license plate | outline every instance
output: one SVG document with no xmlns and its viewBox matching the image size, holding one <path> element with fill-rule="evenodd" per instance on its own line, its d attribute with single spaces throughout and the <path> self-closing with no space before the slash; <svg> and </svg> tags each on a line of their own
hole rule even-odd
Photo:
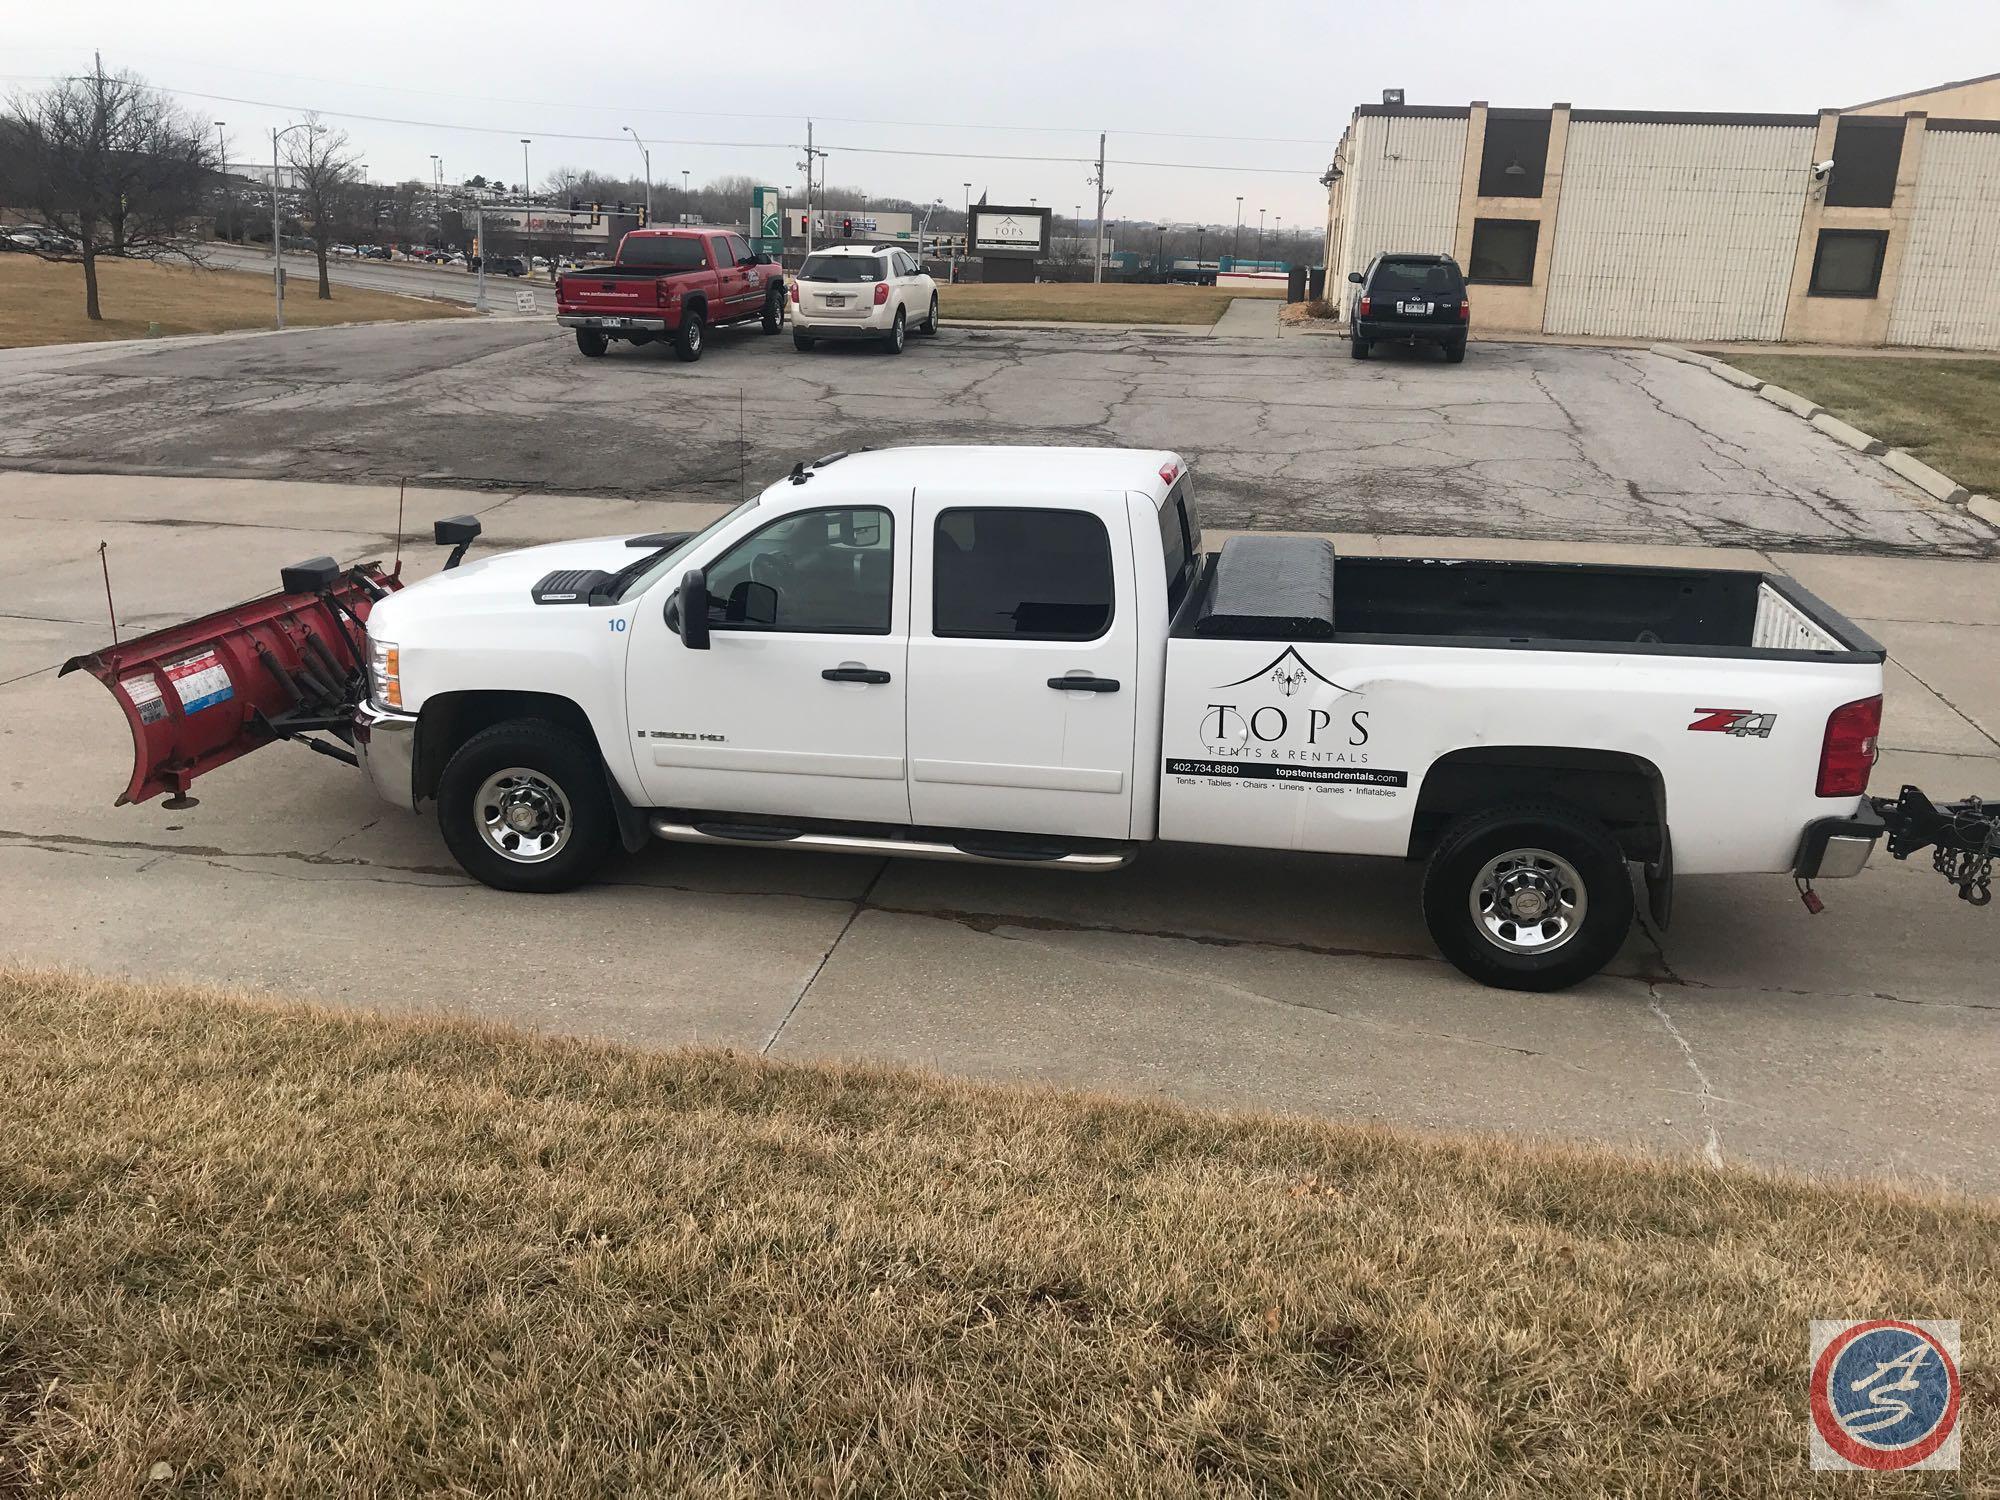
<svg viewBox="0 0 2000 1500">
<path fill-rule="evenodd" d="M 848 299 L 845 295 L 829 295 L 824 297 L 824 301 L 827 306 L 844 306 Z"/>
<path fill-rule="evenodd" d="M 1430 315 L 1433 310 L 1432 304 L 1425 302 L 1403 302 L 1397 304 L 1397 310 L 1400 314 L 1409 315 Z"/>
<path fill-rule="evenodd" d="M 629 318 L 613 316 L 599 319 L 601 326 L 622 328 L 628 326 Z"/>
</svg>

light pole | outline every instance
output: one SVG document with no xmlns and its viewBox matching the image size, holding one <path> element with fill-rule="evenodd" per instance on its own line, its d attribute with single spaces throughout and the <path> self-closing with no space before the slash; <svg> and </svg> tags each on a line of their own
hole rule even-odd
<svg viewBox="0 0 2000 1500">
<path fill-rule="evenodd" d="M 689 169 L 683 169 L 683 213 L 691 213 L 691 197 L 689 183 Z"/>
<path fill-rule="evenodd" d="M 650 152 L 631 126 L 627 125 L 620 128 L 630 135 L 641 152 L 646 176 L 645 187 L 645 204 L 646 222 L 650 226 L 653 220 L 651 195 L 652 185 L 650 166 Z"/>
<path fill-rule="evenodd" d="M 1277 216 L 1274 221 L 1274 238 L 1277 248 L 1278 258 L 1284 262 L 1284 256 L 1282 232 L 1282 216 Z"/>
<path fill-rule="evenodd" d="M 1264 233 L 1264 223 L 1267 210 L 1260 207 L 1259 212 L 1260 216 L 1258 232 L 1256 257 L 1261 267 L 1262 257 L 1262 244 Z"/>
<path fill-rule="evenodd" d="M 217 166 L 218 178 L 224 204 L 229 202 L 231 196 L 227 185 L 226 148 L 224 142 L 223 131 L 226 121 L 217 120 L 213 122 L 217 130 L 218 150 Z"/>
<path fill-rule="evenodd" d="M 272 133 L 272 240 L 274 275 L 274 302 L 276 327 L 282 331 L 284 324 L 283 307 L 284 277 L 282 258 L 279 191 L 279 141 L 285 136 L 297 130 L 311 131 L 316 128 L 309 121 L 279 129 L 274 127 Z"/>
<path fill-rule="evenodd" d="M 532 144 L 532 138 L 521 138 L 520 143 L 523 147 L 523 198 L 528 201 L 532 200 L 528 147 Z"/>
<path fill-rule="evenodd" d="M 1232 261 L 1240 256 L 1240 238 L 1242 219 L 1242 212 L 1243 196 L 1238 194 L 1236 198 L 1237 212 L 1236 224 L 1231 253 Z"/>
</svg>

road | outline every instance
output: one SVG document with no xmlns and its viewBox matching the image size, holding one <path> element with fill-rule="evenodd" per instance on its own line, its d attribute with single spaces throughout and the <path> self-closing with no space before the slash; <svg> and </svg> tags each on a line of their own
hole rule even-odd
<svg viewBox="0 0 2000 1500">
<path fill-rule="evenodd" d="M 679 364 L 663 346 L 622 347 L 591 361 L 547 318 L 309 330 L 274 336 L 0 353 L 0 467 L 385 483 L 404 478 L 495 491 L 722 500 L 804 458 L 839 449 L 913 442 L 1118 443 L 1178 449 L 1193 459 L 1210 524 L 1390 534 L 1990 556 L 1997 538 L 1981 521 L 1937 503 L 1783 411 L 1692 367 L 1641 351 L 1479 342 L 1462 366 L 1392 350 L 1363 364 L 1325 337 L 1237 338 L 953 327 L 946 330 L 895 358 L 873 348 L 828 347 L 807 355 L 752 328 L 717 331 L 700 364 Z M 348 274 L 429 277 L 411 268 L 344 268 Z"/>
<path fill-rule="evenodd" d="M 393 261 L 382 262 L 340 257 L 329 259 L 329 279 L 338 284 L 410 295 L 427 296 L 474 304 L 477 298 L 477 277 L 468 271 Z M 545 277 L 521 278 L 491 276 L 487 283 L 488 310 L 514 312 L 516 291 L 536 289 L 542 309 L 553 311 L 553 290 Z M 220 268 L 270 273 L 269 249 L 249 249 L 223 244 L 211 244 L 202 251 L 206 261 Z M 311 254 L 286 253 L 285 259 L 288 281 L 293 287 L 317 282 L 317 262 Z"/>
<path fill-rule="evenodd" d="M 350 559 L 392 552 L 396 491 L 362 484 L 0 474 L 0 957 L 214 981 L 374 1008 L 459 1013 L 650 1044 L 717 1043 L 783 1058 L 853 1058 L 1251 1108 L 1616 1143 L 1698 1156 L 2000 1191 L 2000 1006 L 1991 983 L 2000 917 L 1961 904 L 1922 858 L 1823 886 L 1829 911 L 1811 918 L 1783 876 L 1686 879 L 1665 939 L 1637 932 L 1604 976 L 1558 996 L 1480 990 L 1435 956 L 1422 927 L 1413 866 L 1182 846 L 1150 849 L 1132 870 L 1102 877 L 663 845 L 617 861 L 600 884 L 556 898 L 506 896 L 468 882 L 450 861 L 433 822 L 376 803 L 352 770 L 278 744 L 199 782 L 196 808 L 110 806 L 129 769 L 129 734 L 109 694 L 82 673 L 58 679 L 55 665 L 106 640 L 98 543 L 105 541 L 124 632 L 146 629 L 273 588 L 280 565 L 321 551 Z M 1914 779 L 1941 793 L 2000 792 L 2000 595 L 1992 562 L 1545 543 L 1432 542 L 1432 550 L 1787 568 L 1887 642 L 1893 654 L 1880 790 Z M 424 489 L 407 497 L 413 533 L 438 514 L 481 509 L 489 546 L 700 522 L 715 504 Z M 1341 535 L 1351 553 L 1397 545 L 1392 538 Z M 414 574 L 439 566 L 434 547 L 404 553 Z"/>
</svg>

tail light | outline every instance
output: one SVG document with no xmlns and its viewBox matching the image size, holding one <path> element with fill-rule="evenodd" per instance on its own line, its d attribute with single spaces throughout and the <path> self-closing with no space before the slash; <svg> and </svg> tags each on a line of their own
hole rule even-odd
<svg viewBox="0 0 2000 1500">
<path fill-rule="evenodd" d="M 1365 318 L 1375 310 L 1375 299 L 1363 291 L 1360 301 L 1354 305 L 1354 316 L 1358 318 Z"/>
<path fill-rule="evenodd" d="M 1842 705 L 1831 713 L 1827 721 L 1817 777 L 1816 795 L 1823 798 L 1863 795 L 1877 757 L 1883 701 L 1880 695 Z"/>
<path fill-rule="evenodd" d="M 889 294 L 889 285 L 885 282 L 875 283 L 873 300 L 875 305 L 879 306 L 887 304 Z"/>
<path fill-rule="evenodd" d="M 1469 298 L 1461 299 L 1458 312 L 1458 320 L 1463 323 L 1469 323 L 1470 313 L 1470 305 Z"/>
<path fill-rule="evenodd" d="M 795 305 L 798 305 L 800 301 L 800 292 L 798 283 L 795 281 L 790 285 L 789 292 L 790 301 Z"/>
</svg>

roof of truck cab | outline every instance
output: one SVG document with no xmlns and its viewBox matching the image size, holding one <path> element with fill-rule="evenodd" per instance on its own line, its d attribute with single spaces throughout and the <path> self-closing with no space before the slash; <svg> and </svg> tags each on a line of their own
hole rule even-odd
<svg viewBox="0 0 2000 1500">
<path fill-rule="evenodd" d="M 936 488 L 964 494 L 1055 495 L 1107 490 L 1139 491 L 1148 495 L 1156 505 L 1163 503 L 1170 486 L 1188 466 L 1172 451 L 1109 448 L 939 445 L 864 450 L 808 464 L 806 485 L 795 485 L 788 476 L 762 491 L 761 503 L 789 503 L 803 487 L 818 495 L 879 495 L 886 489 Z"/>
</svg>

